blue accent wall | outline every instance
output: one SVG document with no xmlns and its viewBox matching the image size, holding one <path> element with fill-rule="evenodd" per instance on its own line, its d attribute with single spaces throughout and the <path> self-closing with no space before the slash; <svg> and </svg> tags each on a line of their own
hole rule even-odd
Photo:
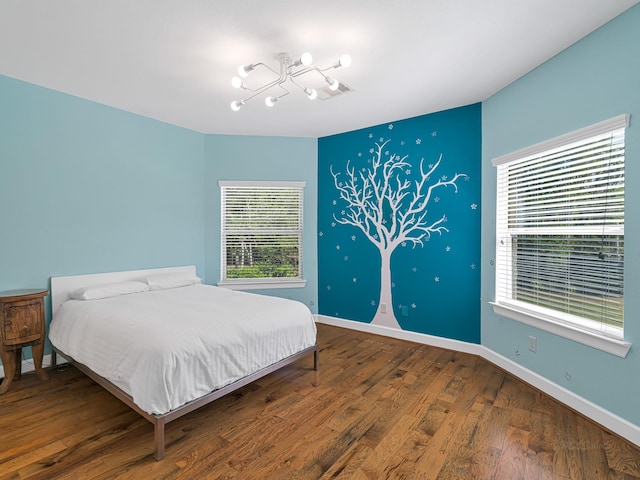
<svg viewBox="0 0 640 480">
<path fill-rule="evenodd" d="M 477 104 L 319 139 L 318 168 L 318 240 L 319 312 L 325 315 L 478 343 L 480 339 L 479 307 L 480 279 L 480 201 L 481 105 Z M 400 230 L 408 233 L 395 245 Z M 412 209 L 417 212 L 402 220 Z M 391 256 L 388 266 L 384 256 Z M 406 195 L 400 201 L 398 194 Z"/>
<path fill-rule="evenodd" d="M 640 5 L 632 8 L 490 98 L 483 103 L 482 199 L 483 203 L 482 266 L 482 344 L 490 349 L 635 424 L 640 426 L 640 412 L 638 408 L 640 360 L 638 352 L 640 337 L 640 256 L 640 85 L 640 62 L 637 55 L 640 42 Z M 630 126 L 626 129 L 625 205 L 625 340 L 634 343 L 627 357 L 623 359 L 494 314 L 488 302 L 495 298 L 495 273 L 491 262 L 495 255 L 495 215 L 496 173 L 490 159 L 625 113 L 631 114 Z M 537 337 L 537 353 L 528 352 L 527 345 L 529 335 Z"/>
<path fill-rule="evenodd" d="M 315 313 L 317 313 L 317 208 L 317 139 L 311 138 L 216 135 L 207 135 L 205 141 L 206 220 L 206 259 L 207 283 L 215 284 L 220 281 L 221 215 L 220 189 L 218 184 L 219 180 L 288 181 L 305 181 L 303 202 L 303 276 L 306 281 L 305 288 L 268 289 L 255 291 L 258 293 L 289 298 L 303 302 Z"/>
</svg>

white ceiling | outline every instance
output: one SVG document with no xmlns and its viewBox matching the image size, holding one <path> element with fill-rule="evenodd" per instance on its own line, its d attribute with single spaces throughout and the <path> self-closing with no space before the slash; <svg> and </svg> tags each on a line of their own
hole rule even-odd
<svg viewBox="0 0 640 480">
<path fill-rule="evenodd" d="M 204 133 L 320 137 L 482 101 L 635 4 L 640 0 L 327 0 L 312 2 L 301 0 L 178 0 L 0 0 L 0 74 L 43 86 Z M 268 110 L 262 97 L 254 99 L 236 113 L 229 108 L 231 100 L 242 98 L 229 82 L 240 64 L 265 62 L 278 69 L 278 52 L 288 52 L 295 56 L 309 50 L 319 68 L 330 66 L 344 53 L 352 55 L 352 66 L 332 71 L 332 75 L 350 86 L 354 91 L 330 99 L 310 101 L 297 89 Z"/>
</svg>

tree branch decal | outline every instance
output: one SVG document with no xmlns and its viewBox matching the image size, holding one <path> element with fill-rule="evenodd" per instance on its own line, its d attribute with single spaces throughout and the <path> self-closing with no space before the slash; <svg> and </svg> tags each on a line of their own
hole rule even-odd
<svg viewBox="0 0 640 480">
<path fill-rule="evenodd" d="M 423 158 L 419 164 L 419 179 L 410 180 L 412 166 L 408 160 L 408 155 L 389 154 L 387 159 L 383 153 L 390 139 L 380 143 L 376 142 L 370 166 L 357 171 L 351 162 L 347 162 L 345 172 L 336 171 L 331 164 L 330 169 L 335 187 L 344 206 L 339 214 L 334 213 L 333 218 L 337 224 L 353 226 L 359 229 L 371 243 L 377 247 L 382 257 L 381 288 L 380 304 L 391 303 L 390 258 L 395 248 L 404 243 L 410 243 L 412 247 L 421 246 L 434 234 L 442 234 L 449 231 L 443 224 L 447 221 L 446 215 L 433 219 L 429 217 L 428 205 L 434 198 L 434 191 L 452 188 L 455 194 L 458 190 L 457 181 L 469 177 L 463 173 L 455 173 L 451 179 L 443 175 L 436 180 L 432 179 L 442 162 L 442 153 L 436 163 L 425 167 Z M 392 309 L 390 313 L 382 313 L 379 307 L 372 323 L 376 323 L 399 328 Z"/>
</svg>

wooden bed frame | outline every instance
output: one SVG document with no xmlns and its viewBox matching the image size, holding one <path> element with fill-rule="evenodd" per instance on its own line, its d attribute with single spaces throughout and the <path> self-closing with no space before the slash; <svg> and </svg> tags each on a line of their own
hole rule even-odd
<svg viewBox="0 0 640 480">
<path fill-rule="evenodd" d="M 87 367 L 54 347 L 51 358 L 52 369 L 56 367 L 58 353 L 70 363 L 154 425 L 154 441 L 155 449 L 154 456 L 157 461 L 165 457 L 165 425 L 170 422 L 218 399 L 254 381 L 288 365 L 307 355 L 313 353 L 314 359 L 314 369 L 317 373 L 319 366 L 318 343 L 284 359 L 238 380 L 233 383 L 209 393 L 182 406 L 163 414 L 149 414 L 136 405 L 133 401 L 132 397 L 105 378 L 97 374 Z M 147 270 L 61 277 L 51 277 L 51 285 L 52 315 L 55 315 L 61 304 L 70 298 L 69 293 L 74 290 L 84 286 L 120 282 L 130 280 L 142 280 L 150 274 L 179 272 L 196 274 L 195 266 L 186 266 Z"/>
</svg>

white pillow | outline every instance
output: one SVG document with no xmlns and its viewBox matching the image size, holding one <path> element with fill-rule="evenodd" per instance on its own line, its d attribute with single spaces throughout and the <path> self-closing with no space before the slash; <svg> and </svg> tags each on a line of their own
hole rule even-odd
<svg viewBox="0 0 640 480">
<path fill-rule="evenodd" d="M 125 281 L 127 282 L 112 283 L 108 284 L 94 285 L 80 288 L 75 290 L 70 293 L 70 297 L 73 299 L 82 300 L 92 300 L 112 297 L 122 295 L 145 292 L 149 290 L 149 286 L 145 283 L 137 281 Z"/>
<path fill-rule="evenodd" d="M 195 275 L 190 273 L 176 272 L 174 273 L 155 274 L 147 276 L 147 281 L 150 290 L 158 290 L 182 287 L 201 283 L 201 279 Z"/>
</svg>

